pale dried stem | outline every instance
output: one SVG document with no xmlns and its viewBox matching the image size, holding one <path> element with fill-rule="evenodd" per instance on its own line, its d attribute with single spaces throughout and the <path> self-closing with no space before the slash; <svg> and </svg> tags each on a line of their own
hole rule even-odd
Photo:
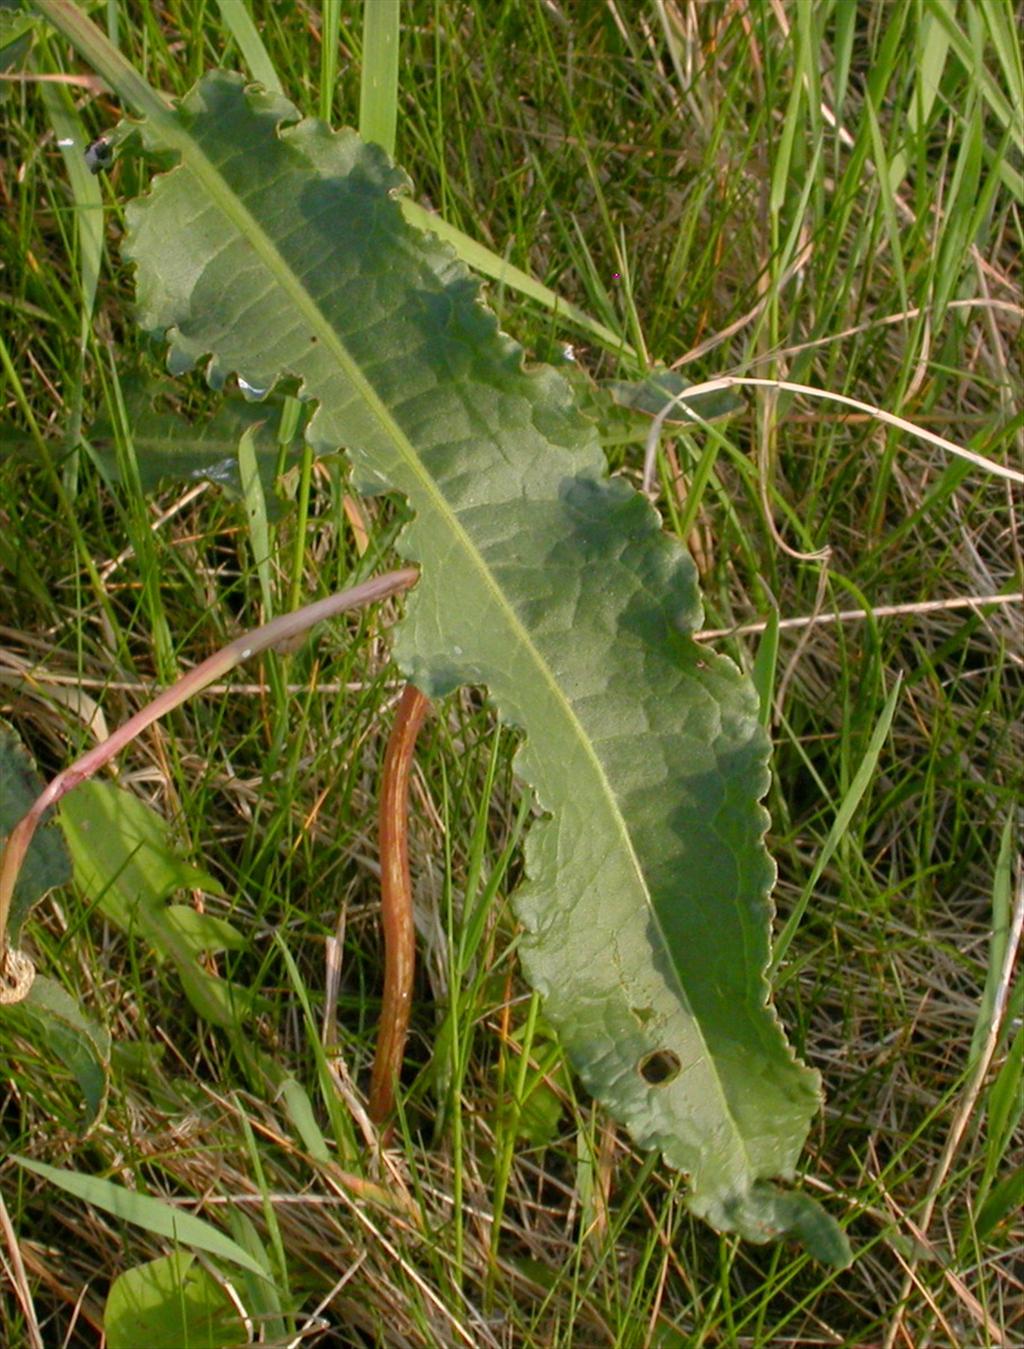
<svg viewBox="0 0 1024 1349">
<path fill-rule="evenodd" d="M 30 1349 L 45 1349 L 21 1253 L 19 1242 L 2 1195 L 0 1193 L 0 1228 L 10 1256 L 11 1265 L 8 1273 L 16 1297 L 25 1320 L 26 1342 Z"/>
<path fill-rule="evenodd" d="M 20 72 L 0 72 L 0 81 L 15 82 L 25 84 L 40 84 L 44 83 L 61 84 L 74 87 L 82 87 L 97 95 L 102 94 L 107 87 L 104 81 L 98 76 L 84 72 L 65 74 L 60 73 Z"/>
<path fill-rule="evenodd" d="M 667 402 L 654 420 L 646 438 L 643 478 L 643 489 L 647 494 L 652 491 L 658 442 L 664 423 L 674 409 L 680 409 L 698 425 L 705 425 L 704 419 L 686 405 L 702 395 L 740 387 L 750 387 L 783 390 L 814 398 L 836 402 L 863 412 L 884 423 L 1011 482 L 1024 485 L 1024 473 L 978 454 L 909 421 L 866 402 L 832 391 L 791 381 L 742 376 L 725 376 L 690 386 Z"/>
<path fill-rule="evenodd" d="M 779 620 L 778 630 L 801 628 L 843 622 L 865 621 L 869 617 L 876 618 L 906 616 L 954 610 L 1024 604 L 1024 591 L 1008 594 L 996 594 L 954 597 L 942 600 L 917 602 L 898 605 L 873 606 L 869 611 L 864 609 L 817 612 L 810 615 Z M 729 628 L 699 630 L 692 635 L 695 641 L 706 641 L 720 637 L 749 635 L 764 632 L 769 625 L 767 619 Z"/>
</svg>

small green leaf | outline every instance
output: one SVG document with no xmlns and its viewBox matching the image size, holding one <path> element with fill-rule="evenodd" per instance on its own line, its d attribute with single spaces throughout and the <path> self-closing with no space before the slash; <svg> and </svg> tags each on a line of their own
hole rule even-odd
<svg viewBox="0 0 1024 1349">
<path fill-rule="evenodd" d="M 244 1250 L 248 1251 L 264 1270 L 264 1277 L 257 1278 L 247 1271 L 241 1271 L 238 1284 L 242 1299 L 251 1319 L 262 1328 L 263 1342 L 269 1345 L 289 1343 L 287 1324 L 283 1314 L 284 1302 L 279 1288 L 273 1276 L 270 1258 L 257 1229 L 241 1207 L 230 1206 L 225 1217 L 233 1237 Z"/>
<path fill-rule="evenodd" d="M 986 1094 L 985 1102 L 987 1115 L 986 1146 L 986 1173 L 991 1177 L 1003 1162 L 1011 1147 L 1013 1137 L 1024 1113 L 1024 1027 L 1018 1023 L 1007 1050 L 1006 1056 Z M 1012 1032 L 1012 1022 L 1006 1029 Z"/>
<path fill-rule="evenodd" d="M 220 1283 L 188 1253 L 179 1251 L 124 1271 L 112 1284 L 103 1315 L 108 1349 L 227 1349 L 250 1341 L 238 1309 Z"/>
<path fill-rule="evenodd" d="M 517 1137 L 533 1147 L 545 1147 L 556 1137 L 564 1108 L 564 1099 L 571 1094 L 566 1065 L 560 1044 L 552 1029 L 538 1016 L 529 1043 L 529 1067 L 524 1070 L 521 1086 L 512 1098 L 506 1097 L 499 1105 L 500 1126 L 504 1130 L 513 1128 Z M 518 1033 L 513 1038 L 520 1041 L 521 1037 Z"/>
<path fill-rule="evenodd" d="M 658 369 L 639 381 L 607 381 L 604 385 L 617 405 L 652 418 L 657 417 L 672 403 L 664 418 L 665 425 L 682 424 L 696 425 L 695 416 L 706 422 L 723 420 L 743 410 L 744 402 L 731 388 L 703 393 L 688 401 L 680 397 L 692 385 L 671 369 Z"/>
<path fill-rule="evenodd" d="M 37 974 L 27 996 L 20 1002 L 4 1009 L 4 1019 L 34 1044 L 49 1051 L 69 1069 L 81 1089 L 85 1105 L 84 1129 L 92 1128 L 104 1108 L 109 1082 L 111 1043 L 107 1030 L 88 1018 L 62 987 L 49 978 Z"/>
<path fill-rule="evenodd" d="M 1024 1205 L 1024 1166 L 1015 1169 L 1005 1176 L 992 1189 L 985 1200 L 975 1218 L 975 1227 L 978 1240 L 983 1243 L 989 1241 L 998 1227 L 1012 1215 L 1019 1215 Z"/>
<path fill-rule="evenodd" d="M 294 1077 L 288 1076 L 283 1079 L 278 1088 L 278 1092 L 306 1150 L 315 1161 L 327 1165 L 334 1160 L 315 1116 L 311 1100 L 304 1086 Z"/>
<path fill-rule="evenodd" d="M 263 1277 L 267 1277 L 260 1264 L 235 1242 L 211 1224 L 184 1209 L 97 1177 L 60 1169 L 11 1153 L 11 1159 L 24 1168 L 48 1181 L 65 1192 L 114 1216 L 134 1224 L 150 1233 L 203 1251 Z"/>
<path fill-rule="evenodd" d="M 515 1125 L 517 1137 L 530 1147 L 543 1147 L 553 1142 L 557 1136 L 563 1111 L 563 1101 L 551 1085 L 542 1077 L 538 1077 L 529 1088 L 521 1104 L 515 1111 Z"/>
<path fill-rule="evenodd" d="M 148 381 L 136 375 L 121 381 L 142 490 L 150 492 L 166 480 L 208 480 L 220 486 L 234 500 L 243 497 L 237 450 L 242 436 L 249 432 L 269 515 L 279 514 L 282 506 L 274 488 L 281 447 L 276 437 L 276 402 L 256 404 L 238 395 L 225 396 L 213 416 L 194 421 L 175 409 L 174 399 L 181 391 L 170 381 Z M 89 446 L 110 481 L 120 481 L 115 429 L 109 419 L 100 419 L 90 431 Z M 295 459 L 296 444 L 287 451 L 285 463 Z"/>
<path fill-rule="evenodd" d="M 213 954 L 229 950 L 244 950 L 247 944 L 245 937 L 230 922 L 215 915 L 201 912 L 186 905 L 169 905 L 164 911 L 168 920 L 176 929 L 194 955 Z"/>
<path fill-rule="evenodd" d="M 31 907 L 50 890 L 71 880 L 71 862 L 60 827 L 52 820 L 37 829 L 23 863 L 14 892 L 8 924 L 8 941 L 16 947 L 22 925 Z M 45 788 L 16 732 L 0 720 L 0 848 L 5 843 L 10 832 L 26 813 Z"/>
<path fill-rule="evenodd" d="M 975 1063 L 980 1056 L 991 1031 L 997 1004 L 1010 933 L 1014 861 L 1017 851 L 1014 846 L 1015 815 L 1011 812 L 1005 821 L 996 858 L 992 886 L 992 921 L 986 980 L 977 1015 L 967 1063 Z"/>
<path fill-rule="evenodd" d="M 229 924 L 201 914 L 185 919 L 180 906 L 167 906 L 167 897 L 178 889 L 200 889 L 216 895 L 222 891 L 215 879 L 179 857 L 168 842 L 166 822 L 138 798 L 105 782 L 85 781 L 61 803 L 61 817 L 74 862 L 75 883 L 122 930 L 146 938 L 158 955 L 173 960 L 189 1001 L 200 1015 L 218 1026 L 237 1027 L 254 1008 L 251 992 L 208 973 L 195 959 L 205 951 L 237 949 L 241 938 Z"/>
<path fill-rule="evenodd" d="M 198 888 L 215 894 L 222 893 L 218 882 L 177 855 L 168 841 L 166 822 L 140 799 L 108 783 L 87 781 L 66 797 L 59 808 L 73 858 L 76 883 L 92 898 L 98 899 L 104 914 L 126 931 L 136 924 L 144 924 L 150 912 L 176 890 Z"/>
</svg>

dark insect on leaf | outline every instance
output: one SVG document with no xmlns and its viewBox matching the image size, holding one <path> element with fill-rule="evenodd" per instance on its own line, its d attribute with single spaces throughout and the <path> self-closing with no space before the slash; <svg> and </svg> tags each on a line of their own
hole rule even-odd
<svg viewBox="0 0 1024 1349">
<path fill-rule="evenodd" d="M 109 140 L 105 136 L 100 136 L 92 141 L 85 149 L 84 156 L 87 167 L 95 175 L 99 173 L 110 164 L 113 158 L 113 149 Z"/>
</svg>

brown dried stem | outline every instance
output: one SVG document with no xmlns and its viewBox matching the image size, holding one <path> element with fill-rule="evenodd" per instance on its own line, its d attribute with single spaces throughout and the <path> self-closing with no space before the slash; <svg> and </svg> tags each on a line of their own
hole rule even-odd
<svg viewBox="0 0 1024 1349">
<path fill-rule="evenodd" d="M 394 1107 L 394 1086 L 402 1064 L 410 1014 L 415 963 L 415 937 L 407 842 L 409 781 L 418 732 L 431 705 L 428 699 L 410 683 L 404 690 L 385 755 L 379 815 L 379 833 L 382 901 L 381 917 L 385 949 L 385 978 L 380 1025 L 368 1104 L 369 1117 L 378 1125 L 389 1117 Z"/>
</svg>

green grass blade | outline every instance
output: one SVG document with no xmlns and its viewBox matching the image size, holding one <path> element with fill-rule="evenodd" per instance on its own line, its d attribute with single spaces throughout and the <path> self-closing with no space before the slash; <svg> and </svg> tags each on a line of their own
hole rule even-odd
<svg viewBox="0 0 1024 1349">
<path fill-rule="evenodd" d="M 894 201 L 894 173 L 888 157 L 876 111 L 868 93 L 864 108 L 872 146 L 872 155 L 877 172 L 877 189 L 879 193 L 889 248 L 899 290 L 901 306 L 904 312 L 909 311 L 910 305 L 902 253 L 902 235 Z"/>
<path fill-rule="evenodd" d="M 1003 829 L 993 877 L 992 896 L 992 937 L 990 942 L 987 976 L 968 1056 L 968 1063 L 974 1063 L 989 1037 L 992 1026 L 1010 932 L 1012 901 L 1015 820 L 1009 815 Z"/>
<path fill-rule="evenodd" d="M 321 21 L 322 25 L 319 100 L 319 114 L 324 121 L 333 124 L 337 79 L 341 0 L 321 0 Z"/>
<path fill-rule="evenodd" d="M 454 248 L 459 257 L 467 266 L 541 306 L 558 319 L 570 323 L 599 342 L 602 346 L 635 362 L 640 360 L 634 348 L 618 333 L 593 318 L 578 306 L 566 300 L 554 291 L 487 247 L 408 197 L 402 197 L 401 206 L 405 219 L 417 228 L 431 231 Z"/>
<path fill-rule="evenodd" d="M 270 621 L 274 616 L 274 596 L 271 572 L 272 549 L 268 524 L 267 506 L 255 448 L 255 428 L 247 428 L 240 438 L 238 446 L 239 470 L 243 496 L 249 527 L 249 537 L 263 602 L 263 622 Z"/>
<path fill-rule="evenodd" d="M 760 641 L 754 663 L 752 674 L 753 683 L 758 695 L 761 723 L 767 728 L 771 725 L 773 714 L 773 703 L 779 644 L 779 612 L 774 606 L 769 613 L 765 629 Z"/>
<path fill-rule="evenodd" d="M 896 679 L 876 723 L 867 748 L 840 806 L 804 889 L 776 942 L 769 975 L 775 979 L 813 895 L 814 888 L 835 852 L 866 792 L 874 781 L 877 762 L 890 730 L 900 694 L 901 680 Z"/>
<path fill-rule="evenodd" d="M 189 1212 L 160 1200 L 94 1176 L 63 1170 L 12 1153 L 11 1160 L 65 1192 L 92 1206 L 135 1225 L 152 1234 L 196 1249 L 240 1267 L 262 1278 L 268 1277 L 258 1262 L 235 1242 L 211 1224 Z"/>
<path fill-rule="evenodd" d="M 400 17 L 400 0 L 364 0 L 363 15 L 363 63 L 360 93 L 359 128 L 362 139 L 379 144 L 390 156 L 394 154 L 396 132 Z"/>
<path fill-rule="evenodd" d="M 84 152 L 89 140 L 66 87 L 43 82 L 40 93 L 66 166 L 72 191 L 82 307 L 83 347 L 90 328 L 103 253 L 104 231 L 103 204 L 100 177 L 91 173 L 86 164 Z"/>
<path fill-rule="evenodd" d="M 247 0 L 217 0 L 222 20 L 234 39 L 253 78 L 273 92 L 283 92 L 279 76 L 262 40 L 258 29 L 250 13 Z"/>
<path fill-rule="evenodd" d="M 991 25 L 1003 71 L 1009 78 L 1012 86 L 1010 95 L 1000 88 L 992 71 L 979 61 L 970 36 L 962 30 L 957 20 L 957 10 L 941 0 L 926 0 L 927 10 L 944 29 L 954 52 L 979 85 L 982 95 L 1003 129 L 1010 132 L 1018 150 L 1024 153 L 1024 129 L 1020 119 L 1021 100 L 1024 90 L 1019 43 L 1012 33 L 1012 22 L 1005 17 L 1010 7 L 995 2 L 980 7 Z"/>
</svg>

